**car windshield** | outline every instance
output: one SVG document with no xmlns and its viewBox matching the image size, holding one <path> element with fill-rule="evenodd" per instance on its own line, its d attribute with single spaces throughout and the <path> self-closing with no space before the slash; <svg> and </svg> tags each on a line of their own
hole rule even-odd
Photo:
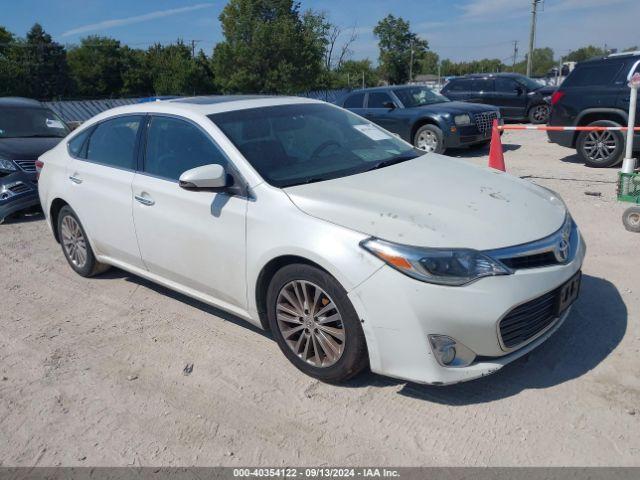
<svg viewBox="0 0 640 480">
<path fill-rule="evenodd" d="M 336 107 L 325 104 L 295 104 L 239 110 L 215 114 L 208 116 L 225 134 L 266 181 L 278 188 L 344 177 L 412 159 L 424 154 L 407 143 L 356 115 Z"/>
<path fill-rule="evenodd" d="M 517 81 L 523 84 L 528 90 L 533 91 L 541 88 L 545 85 L 535 80 L 525 76 L 517 77 Z"/>
<path fill-rule="evenodd" d="M 447 102 L 451 101 L 443 96 L 426 87 L 409 87 L 411 88 L 394 89 L 393 92 L 399 98 L 403 105 L 407 108 L 433 104 Z"/>
<path fill-rule="evenodd" d="M 61 119 L 51 110 L 44 108 L 26 108 L 12 107 L 12 108 L 0 108 L 0 138 L 20 138 L 43 137 L 53 137 L 60 138 L 64 137 L 69 133 L 69 129 Z"/>
</svg>

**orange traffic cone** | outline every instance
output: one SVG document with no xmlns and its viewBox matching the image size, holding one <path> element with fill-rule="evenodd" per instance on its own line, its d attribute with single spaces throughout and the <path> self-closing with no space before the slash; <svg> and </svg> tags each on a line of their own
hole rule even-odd
<svg viewBox="0 0 640 480">
<path fill-rule="evenodd" d="M 498 121 L 494 119 L 492 127 L 492 133 L 490 145 L 489 159 L 488 166 L 492 168 L 506 172 L 506 169 L 504 161 L 503 150 L 500 133 L 498 127 Z"/>
</svg>

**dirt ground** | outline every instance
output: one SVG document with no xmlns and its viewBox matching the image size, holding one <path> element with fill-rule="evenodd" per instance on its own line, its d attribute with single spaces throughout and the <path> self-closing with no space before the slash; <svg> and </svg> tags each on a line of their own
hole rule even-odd
<svg viewBox="0 0 640 480">
<path fill-rule="evenodd" d="M 615 202 L 616 169 L 589 169 L 580 164 L 572 151 L 548 143 L 544 132 L 507 132 L 503 138 L 508 171 L 558 191 L 567 202 L 589 245 L 582 294 L 563 328 L 541 347 L 490 377 L 451 387 L 433 387 L 410 384 L 367 373 L 344 386 L 329 386 L 305 376 L 290 365 L 271 338 L 234 317 L 115 269 L 94 279 L 83 279 L 71 271 L 41 217 L 16 220 L 0 227 L 0 290 L 4 295 L 0 315 L 0 466 L 254 465 L 337 465 L 341 466 L 494 465 L 640 465 L 640 264 L 637 257 L 640 235 L 626 232 L 621 224 L 622 205 Z M 475 163 L 486 163 L 488 150 L 451 152 Z M 182 374 L 187 363 L 194 365 L 191 375 Z M 602 196 L 586 196 L 584 191 L 601 192 Z"/>
</svg>

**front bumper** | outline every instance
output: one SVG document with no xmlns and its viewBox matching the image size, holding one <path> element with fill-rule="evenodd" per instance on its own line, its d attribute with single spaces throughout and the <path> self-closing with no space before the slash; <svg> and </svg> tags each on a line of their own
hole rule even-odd
<svg viewBox="0 0 640 480">
<path fill-rule="evenodd" d="M 0 198 L 0 219 L 5 218 L 14 213 L 36 206 L 40 204 L 35 176 L 36 175 L 18 171 L 0 178 L 0 191 L 2 187 L 13 188 L 11 196 L 5 199 Z"/>
<path fill-rule="evenodd" d="M 483 130 L 480 129 L 474 124 L 466 126 L 455 126 L 450 128 L 444 138 L 444 144 L 445 148 L 454 148 L 465 147 L 485 143 L 491 139 L 492 132 L 491 128 Z M 498 120 L 499 125 L 503 125 L 503 119 Z"/>
<path fill-rule="evenodd" d="M 569 264 L 521 270 L 512 275 L 488 277 L 462 287 L 448 287 L 421 282 L 406 276 L 387 266 L 383 267 L 351 292 L 349 296 L 360 316 L 367 341 L 372 372 L 419 383 L 446 385 L 474 379 L 493 373 L 512 361 L 524 355 L 543 342 L 557 330 L 568 314 L 568 310 L 544 333 L 520 347 L 506 352 L 499 343 L 498 321 L 514 307 L 545 294 L 566 282 L 581 268 L 585 253 L 584 241 L 580 238 L 578 250 L 573 260 Z M 436 361 L 428 340 L 430 334 L 452 337 L 473 351 L 478 356 L 471 365 L 464 367 L 443 367 Z"/>
</svg>

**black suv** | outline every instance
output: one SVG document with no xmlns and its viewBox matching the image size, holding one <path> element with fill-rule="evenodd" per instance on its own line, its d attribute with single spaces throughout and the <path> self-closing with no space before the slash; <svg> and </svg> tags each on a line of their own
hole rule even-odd
<svg viewBox="0 0 640 480">
<path fill-rule="evenodd" d="M 552 97 L 552 111 L 549 122 L 549 126 L 627 126 L 628 117 L 630 90 L 627 84 L 631 75 L 640 71 L 640 51 L 621 54 L 615 54 L 602 58 L 598 58 L 579 63 Z M 567 147 L 575 148 L 588 167 L 608 167 L 617 165 L 623 160 L 625 148 L 625 138 L 623 132 L 615 131 L 593 132 L 549 131 L 548 136 L 551 142 Z M 633 141 L 636 146 L 640 145 L 640 135 L 636 134 Z M 640 107 L 635 118 L 640 120 Z"/>
<path fill-rule="evenodd" d="M 12 214 L 40 205 L 37 188 L 36 159 L 41 155 L 55 146 L 69 131 L 67 125 L 52 111 L 37 101 L 23 98 L 7 97 L 0 99 L 0 224 Z"/>
<path fill-rule="evenodd" d="M 456 100 L 493 105 L 500 108 L 502 116 L 505 120 L 527 120 L 535 124 L 542 124 L 547 122 L 550 110 L 549 101 L 556 88 L 545 86 L 524 75 L 512 73 L 497 73 L 493 74 L 475 74 L 454 78 L 440 92 L 451 100 Z"/>
</svg>

